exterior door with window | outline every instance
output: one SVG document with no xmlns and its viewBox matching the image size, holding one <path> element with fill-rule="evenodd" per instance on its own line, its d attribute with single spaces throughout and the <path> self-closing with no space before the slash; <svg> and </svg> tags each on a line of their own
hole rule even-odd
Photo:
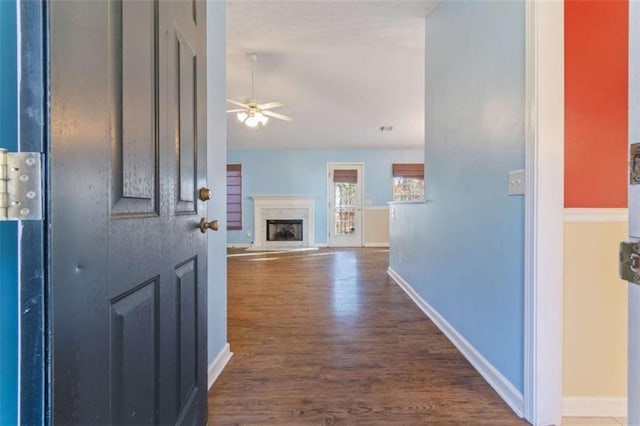
<svg viewBox="0 0 640 426">
<path fill-rule="evenodd" d="M 363 232 L 362 228 L 363 222 L 362 208 L 363 202 L 363 163 L 328 163 L 328 245 L 332 247 L 347 246 L 363 246 Z"/>
<path fill-rule="evenodd" d="M 206 186 L 206 158 L 205 1 L 128 1 L 50 2 L 51 244 L 51 342 L 52 423 L 57 424 L 149 425 L 154 424 L 205 424 L 207 411 L 207 267 L 206 236 L 198 227 L 208 208 L 199 198 L 199 188 Z"/>
</svg>

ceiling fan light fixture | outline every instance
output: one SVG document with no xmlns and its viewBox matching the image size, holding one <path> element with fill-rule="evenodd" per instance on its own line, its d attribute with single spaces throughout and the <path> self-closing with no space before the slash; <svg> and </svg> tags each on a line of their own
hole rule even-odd
<svg viewBox="0 0 640 426">
<path fill-rule="evenodd" d="M 242 112 L 237 113 L 237 117 L 240 122 L 245 122 L 245 120 L 250 116 L 245 112 L 244 111 Z"/>
<path fill-rule="evenodd" d="M 244 124 L 251 128 L 252 128 L 256 127 L 259 123 L 260 122 L 258 118 L 256 116 L 252 115 L 250 115 L 244 122 Z"/>
<path fill-rule="evenodd" d="M 254 116 L 262 125 L 266 125 L 269 119 L 269 118 L 260 112 L 256 112 Z"/>
<path fill-rule="evenodd" d="M 293 119 L 282 114 L 276 113 L 270 110 L 284 105 L 280 102 L 274 101 L 262 104 L 257 101 L 254 96 L 254 86 L 255 62 L 257 59 L 257 54 L 249 54 L 248 57 L 251 62 L 251 97 L 244 102 L 240 102 L 227 98 L 227 102 L 231 103 L 237 107 L 241 107 L 242 109 L 235 108 L 225 111 L 228 113 L 236 113 L 237 119 L 248 127 L 255 128 L 259 125 L 264 126 L 268 123 L 270 117 L 291 122 Z"/>
</svg>

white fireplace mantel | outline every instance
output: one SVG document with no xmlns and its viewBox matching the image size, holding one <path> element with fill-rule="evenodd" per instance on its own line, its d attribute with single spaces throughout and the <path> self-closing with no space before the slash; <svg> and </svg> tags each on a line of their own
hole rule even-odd
<svg viewBox="0 0 640 426">
<path fill-rule="evenodd" d="M 255 195 L 250 197 L 254 202 L 254 242 L 251 248 L 256 250 L 271 249 L 304 248 L 315 247 L 315 217 L 314 213 L 316 196 L 292 195 Z M 303 241 L 267 241 L 266 234 L 266 220 L 278 220 L 279 219 L 301 219 L 303 222 Z"/>
</svg>

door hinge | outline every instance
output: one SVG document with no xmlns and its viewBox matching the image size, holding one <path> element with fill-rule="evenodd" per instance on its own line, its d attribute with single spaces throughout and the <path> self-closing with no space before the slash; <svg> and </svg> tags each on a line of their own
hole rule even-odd
<svg viewBox="0 0 640 426">
<path fill-rule="evenodd" d="M 42 191 L 42 162 L 40 153 L 26 152 L 12 153 L 0 147 L 0 221 L 27 220 L 42 220 L 42 206 L 43 202 Z"/>
<path fill-rule="evenodd" d="M 620 278 L 631 283 L 640 284 L 640 242 L 634 242 L 624 241 L 620 243 L 619 256 L 619 274 Z"/>
</svg>

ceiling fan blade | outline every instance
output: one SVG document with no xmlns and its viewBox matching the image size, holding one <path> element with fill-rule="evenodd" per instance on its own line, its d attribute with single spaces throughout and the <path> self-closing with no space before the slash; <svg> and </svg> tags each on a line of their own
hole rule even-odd
<svg viewBox="0 0 640 426">
<path fill-rule="evenodd" d="M 232 113 L 246 111 L 246 109 L 244 108 L 238 108 L 240 109 L 236 109 L 226 110 L 227 113 Z"/>
<path fill-rule="evenodd" d="M 293 122 L 293 118 L 277 113 L 275 113 L 271 111 L 263 111 L 262 113 L 267 116 L 283 120 L 291 122 L 292 120 Z"/>
<path fill-rule="evenodd" d="M 249 105 L 236 101 L 235 101 L 231 99 L 226 99 L 227 101 L 228 102 L 244 108 L 249 108 Z"/>
<path fill-rule="evenodd" d="M 283 106 L 283 103 L 279 102 L 268 102 L 270 103 L 261 104 L 259 105 L 259 109 L 263 110 L 275 108 Z"/>
</svg>

